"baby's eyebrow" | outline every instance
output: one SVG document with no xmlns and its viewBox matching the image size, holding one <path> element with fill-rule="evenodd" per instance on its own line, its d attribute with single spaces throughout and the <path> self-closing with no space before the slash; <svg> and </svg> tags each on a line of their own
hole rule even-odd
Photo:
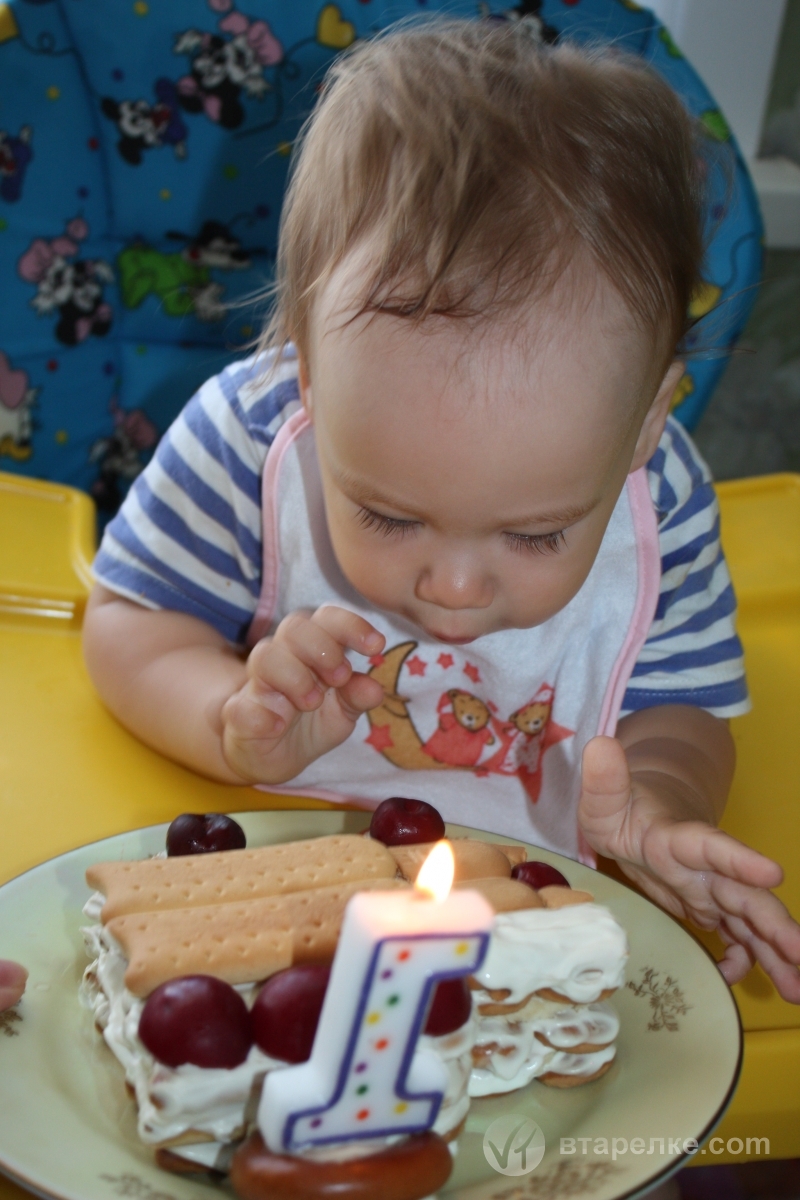
<svg viewBox="0 0 800 1200">
<path fill-rule="evenodd" d="M 387 496 L 378 491 L 371 485 L 358 480 L 344 472 L 338 475 L 338 483 L 352 501 L 365 506 L 376 504 L 404 512 L 413 517 L 424 519 L 423 512 L 402 500 Z"/>
</svg>

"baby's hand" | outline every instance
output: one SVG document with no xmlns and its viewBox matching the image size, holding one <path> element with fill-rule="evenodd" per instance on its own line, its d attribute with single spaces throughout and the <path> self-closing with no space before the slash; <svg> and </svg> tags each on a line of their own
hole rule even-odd
<svg viewBox="0 0 800 1200">
<path fill-rule="evenodd" d="M 384 696 L 381 685 L 366 675 L 353 670 L 344 653 L 347 648 L 368 656 L 382 651 L 386 639 L 364 619 L 338 606 L 323 606 L 311 616 L 296 611 L 281 622 L 273 638 L 264 638 L 254 647 L 247 661 L 248 683 L 227 700 L 222 710 L 223 750 L 228 765 L 243 779 L 253 783 L 283 783 L 295 777 L 309 764 L 347 739 L 362 713 L 380 704 Z"/>
<path fill-rule="evenodd" d="M 631 779 L 624 750 L 616 739 L 599 737 L 589 742 L 584 752 L 579 823 L 592 848 L 618 861 L 623 871 L 662 907 L 679 918 L 688 918 L 703 929 L 716 930 L 728 948 L 718 967 L 729 983 L 736 983 L 758 960 L 785 1000 L 800 1004 L 800 928 L 778 898 L 768 891 L 782 882 L 781 866 L 702 820 L 682 818 L 680 784 L 656 773 Z"/>
<path fill-rule="evenodd" d="M 0 1012 L 17 1004 L 24 993 L 28 974 L 25 968 L 15 962 L 0 959 Z"/>
</svg>

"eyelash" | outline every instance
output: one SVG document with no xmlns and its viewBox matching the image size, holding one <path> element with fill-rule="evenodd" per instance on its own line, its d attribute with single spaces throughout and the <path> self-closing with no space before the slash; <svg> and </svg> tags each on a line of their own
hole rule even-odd
<svg viewBox="0 0 800 1200">
<path fill-rule="evenodd" d="M 525 535 L 507 532 L 503 535 L 511 549 L 519 553 L 525 552 L 537 554 L 547 554 L 556 553 L 566 545 L 564 530 L 542 535 Z M 358 513 L 357 518 L 362 528 L 374 531 L 385 537 L 403 537 L 416 531 L 419 526 L 419 522 L 388 517 L 362 506 Z"/>
<path fill-rule="evenodd" d="M 511 549 L 518 553 L 525 552 L 540 554 L 547 554 L 556 553 L 563 547 L 567 545 L 564 530 L 542 535 L 525 535 L 513 533 L 505 533 L 504 535 Z"/>
<path fill-rule="evenodd" d="M 387 517 L 362 506 L 358 513 L 357 518 L 360 524 L 364 529 L 373 530 L 385 537 L 403 537 L 415 531 L 420 522 Z"/>
</svg>

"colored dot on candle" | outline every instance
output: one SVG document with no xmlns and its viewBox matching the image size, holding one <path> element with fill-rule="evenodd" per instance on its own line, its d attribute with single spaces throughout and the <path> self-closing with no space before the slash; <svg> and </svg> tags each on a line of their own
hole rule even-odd
<svg viewBox="0 0 800 1200">
<path fill-rule="evenodd" d="M 387 1038 L 383 1038 L 376 1041 L 375 1045 L 375 1049 L 381 1051 L 385 1049 L 389 1045 L 389 1041 Z"/>
<path fill-rule="evenodd" d="M 368 1109 L 361 1109 L 356 1115 L 356 1120 L 364 1120 L 369 1117 L 370 1113 Z"/>
<path fill-rule="evenodd" d="M 387 1000 L 387 1005 L 392 1006 L 397 1004 L 400 1000 L 400 996 L 396 994 L 391 996 Z"/>
<path fill-rule="evenodd" d="M 373 1012 L 368 1015 L 366 1019 L 366 1023 L 373 1025 L 377 1023 L 380 1019 L 380 1014 L 376 1012 Z"/>
<path fill-rule="evenodd" d="M 455 947 L 455 955 L 462 956 L 468 952 L 469 948 L 469 944 L 465 942 L 459 942 Z"/>
<path fill-rule="evenodd" d="M 311 1128 L 317 1128 L 322 1125 L 322 1118 L 316 1117 L 310 1122 Z"/>
<path fill-rule="evenodd" d="M 355 1073 L 363 1073 L 367 1068 L 368 1064 L 364 1062 L 360 1062 L 362 1063 L 357 1064 L 355 1068 Z"/>
<path fill-rule="evenodd" d="M 392 977 L 393 973 L 391 969 L 387 969 L 382 971 L 380 977 L 382 979 L 388 979 Z"/>
<path fill-rule="evenodd" d="M 411 951 L 406 949 L 399 952 L 397 956 L 397 960 L 401 962 L 406 961 L 411 957 Z"/>
<path fill-rule="evenodd" d="M 394 1107 L 394 1111 L 399 1114 L 405 1112 L 409 1106 L 406 1102 L 402 1101 L 397 1103 Z"/>
<path fill-rule="evenodd" d="M 366 1093 L 369 1089 L 368 1085 L 362 1083 L 356 1090 L 356 1094 L 361 1095 Z"/>
</svg>

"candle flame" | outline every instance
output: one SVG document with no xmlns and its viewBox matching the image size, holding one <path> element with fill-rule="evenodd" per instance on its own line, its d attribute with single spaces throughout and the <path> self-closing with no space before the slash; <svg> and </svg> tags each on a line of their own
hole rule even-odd
<svg viewBox="0 0 800 1200">
<path fill-rule="evenodd" d="M 455 863 L 452 848 L 447 840 L 443 840 L 436 843 L 425 860 L 419 872 L 415 882 L 415 888 L 430 895 L 433 899 L 440 902 L 446 899 L 451 889 L 455 868 Z"/>
</svg>

